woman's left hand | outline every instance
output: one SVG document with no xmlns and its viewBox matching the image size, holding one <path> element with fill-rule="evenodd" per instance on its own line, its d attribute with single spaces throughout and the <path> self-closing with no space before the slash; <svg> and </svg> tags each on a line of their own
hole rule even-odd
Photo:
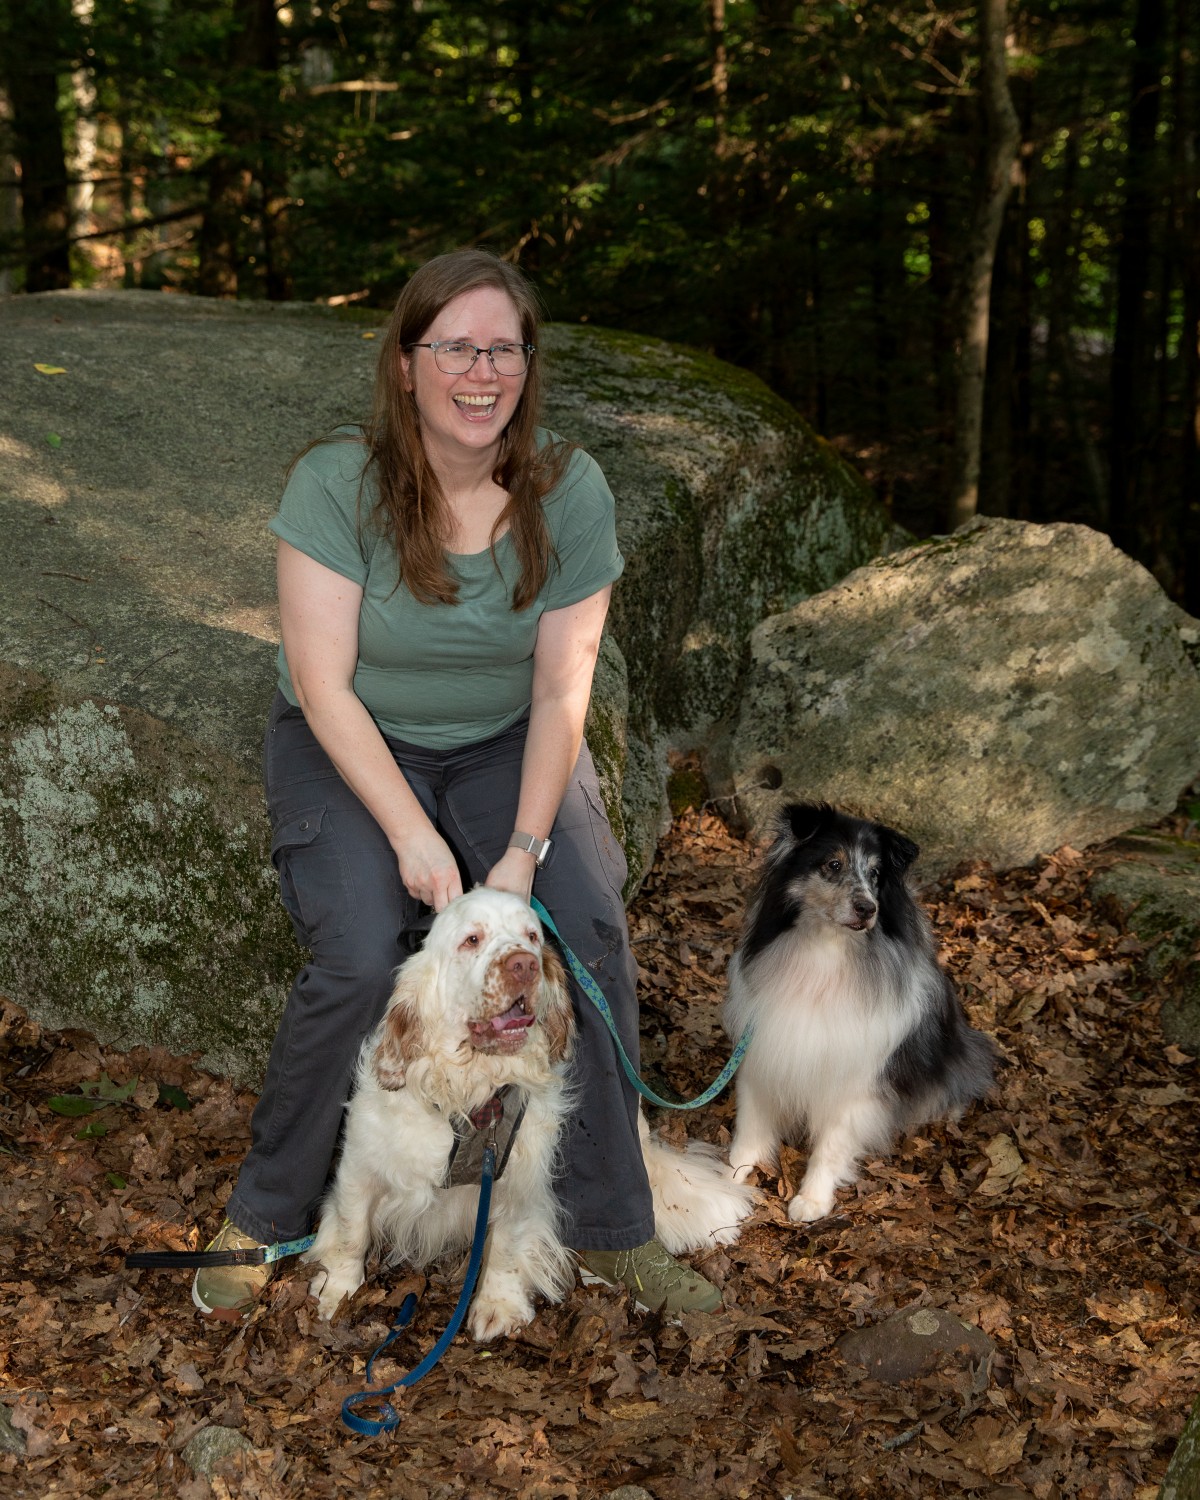
<svg viewBox="0 0 1200 1500">
<path fill-rule="evenodd" d="M 491 869 L 485 881 L 487 887 L 510 892 L 529 902 L 534 877 L 537 867 L 532 855 L 522 849 L 510 848 Z"/>
</svg>

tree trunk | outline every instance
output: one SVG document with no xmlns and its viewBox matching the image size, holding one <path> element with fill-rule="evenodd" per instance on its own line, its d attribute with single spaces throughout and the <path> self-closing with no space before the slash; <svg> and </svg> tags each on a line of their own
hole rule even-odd
<svg viewBox="0 0 1200 1500">
<path fill-rule="evenodd" d="M 813 422 L 818 432 L 824 435 L 828 430 L 829 409 L 828 404 L 827 363 L 823 320 L 826 315 L 821 268 L 824 251 L 820 239 L 819 230 L 814 226 L 810 231 L 809 244 L 807 319 L 811 329 L 812 353 L 812 372 L 811 395 L 809 404 Z"/>
<path fill-rule="evenodd" d="M 0 34 L 0 53 L 4 58 L 12 120 L 14 150 L 20 169 L 26 291 L 35 292 L 65 288 L 70 286 L 69 234 L 70 208 L 62 123 L 58 108 L 58 74 L 62 64 L 67 22 L 59 0 L 9 0 L 2 14 L 9 24 Z"/>
<path fill-rule="evenodd" d="M 1180 158 L 1178 228 L 1175 239 L 1183 297 L 1180 362 L 1181 368 L 1180 395 L 1181 417 L 1177 502 L 1176 506 L 1180 583 L 1178 596 L 1190 615 L 1200 614 L 1200 22 L 1189 8 L 1180 4 L 1175 72 L 1176 111 Z"/>
<path fill-rule="evenodd" d="M 203 295 L 229 298 L 262 285 L 271 288 L 281 255 L 276 219 L 268 223 L 269 211 L 278 216 L 278 201 L 268 211 L 267 205 L 278 196 L 277 182 L 264 182 L 264 177 L 276 178 L 278 169 L 266 165 L 274 160 L 274 121 L 278 100 L 278 35 L 274 0 L 236 0 L 228 51 L 228 81 L 223 92 L 219 123 L 222 144 L 209 164 L 207 202 L 200 233 L 197 290 Z M 273 263 L 254 269 L 251 262 L 257 250 Z M 246 225 L 258 222 L 258 235 L 247 235 Z"/>
<path fill-rule="evenodd" d="M 0 86 L 0 297 L 14 292 L 14 267 L 21 237 L 21 207 L 17 176 L 18 165 L 14 156 L 9 121 L 11 112 L 6 89 Z"/>
<path fill-rule="evenodd" d="M 953 447 L 955 380 L 953 349 L 955 336 L 952 309 L 954 297 L 953 251 L 954 233 L 949 196 L 945 188 L 947 151 L 945 138 L 936 138 L 931 145 L 931 179 L 928 192 L 929 216 L 927 227 L 930 259 L 928 296 L 932 346 L 931 357 L 936 407 L 935 450 L 938 457 L 937 487 L 938 495 L 938 515 L 929 522 L 932 530 L 940 523 L 941 497 L 948 489 L 950 479 L 948 455 Z"/>
<path fill-rule="evenodd" d="M 87 234 L 96 227 L 92 216 L 94 196 L 93 178 L 96 166 L 98 134 L 96 119 L 96 87 L 92 69 L 82 64 L 71 74 L 75 108 L 73 147 L 70 164 L 72 182 L 70 188 L 71 218 L 71 234 L 73 238 Z M 72 10 L 76 20 L 82 27 L 90 26 L 93 16 L 93 0 L 72 0 Z"/>
<path fill-rule="evenodd" d="M 1166 26 L 1166 0 L 1138 0 L 1134 32 L 1134 53 L 1130 75 L 1130 109 L 1124 178 L 1127 185 L 1121 218 L 1117 264 L 1117 306 L 1112 358 L 1109 462 L 1108 529 L 1114 543 L 1132 556 L 1140 551 L 1139 511 L 1146 451 L 1146 397 L 1153 389 L 1153 237 L 1159 226 L 1158 152 L 1156 138 L 1159 119 Z"/>
<path fill-rule="evenodd" d="M 961 314 L 956 407 L 954 471 L 949 498 L 948 521 L 951 530 L 969 520 L 977 511 L 990 299 L 996 249 L 1013 178 L 1020 137 L 1019 123 L 1009 94 L 1006 59 L 1007 0 L 980 0 L 978 11 L 980 38 L 980 98 L 982 109 L 985 169 L 983 189 L 979 197 L 970 233 L 960 302 Z"/>
</svg>

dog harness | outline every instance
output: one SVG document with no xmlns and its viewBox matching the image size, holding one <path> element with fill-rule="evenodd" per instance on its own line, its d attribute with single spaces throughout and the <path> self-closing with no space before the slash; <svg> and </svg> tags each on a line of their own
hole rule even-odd
<svg viewBox="0 0 1200 1500">
<path fill-rule="evenodd" d="M 456 1115 L 451 1120 L 455 1135 L 441 1186 L 479 1185 L 481 1178 L 484 1151 L 489 1143 L 494 1144 L 496 1159 L 494 1180 L 498 1181 L 502 1175 L 526 1109 L 527 1100 L 515 1085 L 507 1085 L 468 1115 Z"/>
</svg>

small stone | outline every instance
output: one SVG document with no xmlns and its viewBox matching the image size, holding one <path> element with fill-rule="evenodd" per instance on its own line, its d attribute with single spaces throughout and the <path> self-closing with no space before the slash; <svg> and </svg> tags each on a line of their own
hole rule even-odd
<svg viewBox="0 0 1200 1500">
<path fill-rule="evenodd" d="M 252 1445 L 242 1433 L 234 1429 L 217 1426 L 209 1426 L 199 1430 L 189 1441 L 183 1450 L 183 1458 L 196 1473 L 211 1478 L 218 1464 L 230 1455 L 251 1449 Z"/>
<path fill-rule="evenodd" d="M 838 1351 L 846 1361 L 864 1366 L 873 1378 L 893 1384 L 929 1373 L 946 1360 L 964 1367 L 981 1364 L 995 1351 L 995 1343 L 978 1329 L 944 1310 L 923 1308 L 899 1313 L 881 1323 L 848 1333 L 838 1341 Z"/>
<path fill-rule="evenodd" d="M 0 1452 L 21 1456 L 26 1453 L 26 1441 L 24 1435 L 13 1426 L 10 1406 L 0 1402 Z"/>
</svg>

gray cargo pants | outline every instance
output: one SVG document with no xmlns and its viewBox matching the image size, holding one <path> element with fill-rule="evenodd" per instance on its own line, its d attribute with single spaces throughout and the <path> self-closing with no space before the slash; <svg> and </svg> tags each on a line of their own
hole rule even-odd
<svg viewBox="0 0 1200 1500">
<path fill-rule="evenodd" d="M 226 1211 L 235 1225 L 264 1243 L 306 1234 L 326 1185 L 361 1043 L 383 1015 L 396 966 L 406 957 L 424 909 L 403 889 L 394 852 L 375 820 L 341 779 L 298 710 L 277 694 L 269 719 L 264 750 L 264 771 L 282 899 L 301 942 L 313 955 L 293 983 L 271 1052 L 263 1089 L 252 1119 L 252 1143 Z M 613 1043 L 592 1003 L 573 986 L 578 1034 L 571 1075 L 579 1103 L 566 1132 L 558 1191 L 567 1219 L 566 1242 L 581 1251 L 634 1248 L 653 1236 L 653 1208 L 637 1135 L 637 1097 L 620 1070 Z M 628 1055 L 638 1058 L 636 976 L 620 892 L 626 873 L 625 858 L 609 828 L 590 755 L 584 745 L 552 832 L 553 848 L 533 887 L 568 943 L 608 998 Z M 388 739 L 389 747 L 418 799 L 459 861 L 465 889 L 482 881 L 503 852 L 513 828 L 527 724 L 523 721 L 485 743 L 450 751 L 434 751 Z"/>
</svg>

